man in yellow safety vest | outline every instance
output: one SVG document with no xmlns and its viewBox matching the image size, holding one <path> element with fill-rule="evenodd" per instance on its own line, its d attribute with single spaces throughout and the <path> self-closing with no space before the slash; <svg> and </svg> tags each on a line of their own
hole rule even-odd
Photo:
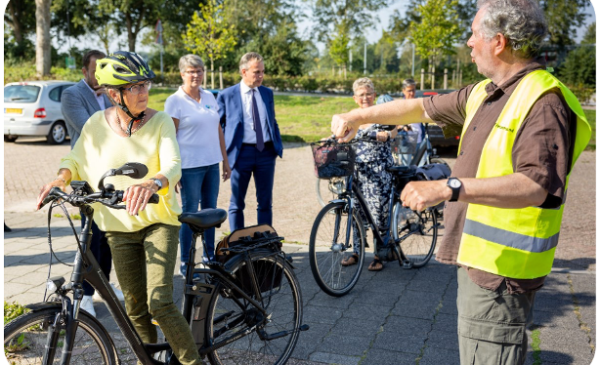
<svg viewBox="0 0 600 365">
<path fill-rule="evenodd" d="M 435 122 L 443 128 L 446 134 L 461 134 L 461 143 L 451 179 L 441 181 L 410 182 L 401 193 L 401 200 L 405 206 L 418 211 L 446 200 L 444 238 L 436 256 L 437 261 L 458 265 L 458 329 L 461 364 L 524 364 L 527 350 L 526 324 L 531 323 L 535 293 L 543 284 L 551 269 L 559 233 L 569 176 L 573 166 L 590 139 L 591 129 L 575 96 L 536 60 L 547 28 L 543 13 L 536 0 L 480 0 L 471 28 L 473 33 L 467 44 L 472 49 L 471 56 L 479 71 L 487 80 L 463 88 L 450 94 L 433 96 L 429 98 L 396 101 L 333 116 L 332 131 L 343 141 L 350 140 L 364 121 L 381 124 L 398 124 Z"/>
</svg>

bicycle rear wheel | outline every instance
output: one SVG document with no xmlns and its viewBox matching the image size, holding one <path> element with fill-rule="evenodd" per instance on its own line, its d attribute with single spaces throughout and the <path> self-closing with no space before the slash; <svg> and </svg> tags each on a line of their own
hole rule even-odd
<svg viewBox="0 0 600 365">
<path fill-rule="evenodd" d="M 396 202 L 393 211 L 392 232 L 394 240 L 400 247 L 411 267 L 418 268 L 426 265 L 433 255 L 436 246 L 438 226 L 437 219 L 434 209 L 427 209 L 422 212 L 417 212 L 403 207 L 400 202 Z"/>
<path fill-rule="evenodd" d="M 209 308 L 207 326 L 208 343 L 219 346 L 221 342 L 227 343 L 208 354 L 211 364 L 216 365 L 251 364 L 283 364 L 287 362 L 297 343 L 302 317 L 302 300 L 299 285 L 294 273 L 288 263 L 279 255 L 268 256 L 251 253 L 251 261 L 257 277 L 257 286 L 261 288 L 262 304 L 269 317 L 265 319 L 259 310 L 228 287 L 226 283 L 219 283 Z M 241 261 L 230 270 L 235 283 L 250 294 L 248 276 L 245 261 Z M 225 342 L 232 337 L 246 332 L 250 333 L 230 343 Z"/>
<path fill-rule="evenodd" d="M 363 222 L 354 210 L 350 220 L 345 209 L 345 203 L 330 203 L 323 208 L 316 218 L 312 229 L 309 244 L 309 259 L 312 273 L 319 287 L 326 293 L 332 296 L 342 296 L 348 293 L 356 284 L 360 276 L 364 260 L 365 238 Z M 359 258 L 356 264 L 344 267 L 341 262 L 353 255 L 355 243 L 359 246 L 358 251 Z M 350 236 L 347 237 L 347 225 L 351 223 Z M 353 242 L 353 235 L 355 231 L 358 237 L 358 242 Z"/>
<path fill-rule="evenodd" d="M 42 364 L 46 351 L 49 330 L 53 329 L 58 334 L 55 339 L 56 352 L 53 357 L 48 363 L 53 364 L 59 364 L 66 345 L 65 338 L 66 333 L 63 326 L 55 327 L 53 325 L 55 318 L 61 311 L 61 307 L 56 307 L 40 309 L 21 315 L 6 325 L 4 329 L 4 350 L 7 358 L 11 364 Z M 105 330 L 85 312 L 80 311 L 70 363 L 76 365 L 104 364 L 109 365 L 116 364 L 116 354 L 114 346 Z"/>
</svg>

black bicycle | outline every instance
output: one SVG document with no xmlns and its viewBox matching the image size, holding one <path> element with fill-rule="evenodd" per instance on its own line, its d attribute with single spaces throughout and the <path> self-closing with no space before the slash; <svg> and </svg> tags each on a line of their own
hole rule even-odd
<svg viewBox="0 0 600 365">
<path fill-rule="evenodd" d="M 281 237 L 268 237 L 250 240 L 227 250 L 231 257 L 226 263 L 208 262 L 208 268 L 195 268 L 195 241 L 200 235 L 204 245 L 204 230 L 219 226 L 228 216 L 221 208 L 180 215 L 180 220 L 190 225 L 195 234 L 185 279 L 183 303 L 183 315 L 188 320 L 200 354 L 210 360 L 211 364 L 237 364 L 252 361 L 258 364 L 284 364 L 290 356 L 298 339 L 299 332 L 309 328 L 302 324 L 302 300 L 299 285 L 291 266 L 280 249 Z M 27 305 L 30 311 L 9 322 L 4 329 L 4 351 L 12 364 L 120 364 L 122 352 L 115 345 L 108 332 L 96 318 L 80 308 L 83 280 L 89 282 L 99 293 L 136 357 L 142 364 L 179 364 L 168 342 L 153 344 L 143 343 L 89 249 L 91 238 L 90 223 L 93 217 L 92 203 L 99 203 L 114 209 L 125 209 L 122 203 L 123 191 L 115 191 L 111 184 L 103 185 L 104 177 L 120 175 L 143 179 L 148 170 L 143 164 L 129 163 L 120 168 L 106 172 L 99 184 L 100 192 L 94 192 L 87 182 L 71 181 L 73 193 L 67 194 L 54 187 L 42 204 L 53 203 L 48 216 L 60 200 L 80 208 L 81 213 L 87 218 L 77 241 L 77 250 L 69 283 L 62 277 L 48 278 L 46 291 L 51 294 L 43 302 Z M 159 197 L 155 194 L 149 203 L 157 203 Z M 193 279 L 196 273 L 205 280 Z"/>
<path fill-rule="evenodd" d="M 401 206 L 400 193 L 408 182 L 417 179 L 416 166 L 394 166 L 388 169 L 394 177 L 389 199 L 390 218 L 386 227 L 377 227 L 363 196 L 354 182 L 354 163 L 355 155 L 352 146 L 355 142 L 340 145 L 334 141 L 314 143 L 312 147 L 318 175 L 322 178 L 329 179 L 335 178 L 344 183 L 338 185 L 339 189 L 336 199 L 331 200 L 317 215 L 311 232 L 309 244 L 309 256 L 312 273 L 321 289 L 331 296 L 344 296 L 357 284 L 363 266 L 366 241 L 366 228 L 372 230 L 376 242 L 384 242 L 384 236 L 391 233 L 388 246 L 376 248 L 377 255 L 380 259 L 388 261 L 397 260 L 400 266 L 407 269 L 425 266 L 433 255 L 437 239 L 438 225 L 436 207 L 430 207 L 420 213 Z M 358 250 L 358 261 L 356 265 L 345 266 L 341 263 L 354 254 L 356 246 Z M 356 209 L 355 202 L 360 206 L 367 220 L 363 222 Z"/>
</svg>

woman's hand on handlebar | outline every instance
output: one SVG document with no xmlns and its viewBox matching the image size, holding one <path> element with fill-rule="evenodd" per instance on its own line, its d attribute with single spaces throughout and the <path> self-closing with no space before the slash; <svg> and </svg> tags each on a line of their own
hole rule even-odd
<svg viewBox="0 0 600 365">
<path fill-rule="evenodd" d="M 126 190 L 123 195 L 123 201 L 126 201 L 126 208 L 127 212 L 131 215 L 138 215 L 139 211 L 144 210 L 151 196 L 158 191 L 158 187 L 156 185 L 151 179 L 142 183 L 133 185 Z"/>
<path fill-rule="evenodd" d="M 39 210 L 43 204 L 42 205 L 43 199 L 47 197 L 51 189 L 55 187 L 59 187 L 62 191 L 66 191 L 66 186 L 67 186 L 66 182 L 71 179 L 71 174 L 70 170 L 66 169 L 61 169 L 56 179 L 45 185 L 41 189 L 37 199 L 36 206 L 36 210 Z"/>
</svg>

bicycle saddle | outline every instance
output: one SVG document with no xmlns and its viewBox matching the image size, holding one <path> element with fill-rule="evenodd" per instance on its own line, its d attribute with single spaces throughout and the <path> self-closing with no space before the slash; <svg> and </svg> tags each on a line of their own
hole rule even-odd
<svg viewBox="0 0 600 365">
<path fill-rule="evenodd" d="M 188 224 L 192 230 L 197 233 L 206 229 L 216 227 L 220 227 L 221 223 L 227 219 L 227 212 L 222 209 L 204 209 L 200 211 L 193 213 L 182 213 L 178 218 L 180 222 Z"/>
</svg>

